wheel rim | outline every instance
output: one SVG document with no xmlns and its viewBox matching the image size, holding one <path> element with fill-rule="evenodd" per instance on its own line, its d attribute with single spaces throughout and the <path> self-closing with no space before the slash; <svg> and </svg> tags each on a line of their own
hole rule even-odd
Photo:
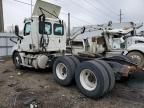
<svg viewBox="0 0 144 108">
<path fill-rule="evenodd" d="M 18 55 L 15 55 L 15 65 L 18 66 L 20 65 L 20 59 Z"/>
<path fill-rule="evenodd" d="M 93 72 L 92 71 L 88 69 L 85 69 L 81 71 L 80 76 L 80 82 L 83 87 L 84 88 L 89 91 L 93 91 L 97 86 L 97 79 Z"/>
<path fill-rule="evenodd" d="M 142 60 L 140 56 L 138 55 L 132 55 L 130 56 L 133 61 L 137 64 L 139 64 L 137 65 L 141 64 Z"/>
<path fill-rule="evenodd" d="M 62 80 L 65 80 L 67 76 L 67 67 L 64 65 L 66 64 L 60 63 L 56 66 L 56 73 L 58 78 Z"/>
</svg>

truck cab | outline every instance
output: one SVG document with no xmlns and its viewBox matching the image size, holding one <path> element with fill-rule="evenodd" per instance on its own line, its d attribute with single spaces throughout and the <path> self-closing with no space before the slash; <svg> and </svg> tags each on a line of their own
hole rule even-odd
<svg viewBox="0 0 144 108">
<path fill-rule="evenodd" d="M 18 66 L 22 65 L 24 66 L 38 68 L 46 68 L 47 66 L 48 56 L 48 53 L 53 54 L 62 54 L 59 52 L 65 52 L 66 48 L 66 27 L 65 23 L 60 20 L 61 19 L 45 18 L 44 22 L 40 21 L 40 17 L 36 16 L 31 17 L 33 18 L 25 19 L 24 22 L 24 26 L 23 33 L 21 34 L 19 34 L 19 29 L 17 25 L 16 28 L 15 28 L 17 32 L 18 40 L 17 44 L 13 47 L 12 51 L 13 59 L 14 62 L 19 64 Z M 39 63 L 37 62 L 39 61 L 43 61 L 43 63 Z M 40 66 L 40 64 L 42 65 L 44 66 Z M 49 55 L 49 56 L 53 56 L 51 55 Z M 37 65 L 39 64 L 39 66 Z"/>
<path fill-rule="evenodd" d="M 45 22 L 44 23 L 44 30 L 42 30 L 42 25 L 39 21 L 39 17 L 35 16 L 33 16 L 33 17 L 29 19 L 25 19 L 24 24 L 23 35 L 20 36 L 24 38 L 19 40 L 21 41 L 18 43 L 19 49 L 19 51 L 28 52 L 38 52 L 44 50 L 47 52 L 56 51 L 61 51 L 66 49 L 66 28 L 65 24 L 61 24 L 59 23 L 59 19 L 54 19 L 46 18 Z M 43 49 L 44 48 L 46 49 Z"/>
</svg>

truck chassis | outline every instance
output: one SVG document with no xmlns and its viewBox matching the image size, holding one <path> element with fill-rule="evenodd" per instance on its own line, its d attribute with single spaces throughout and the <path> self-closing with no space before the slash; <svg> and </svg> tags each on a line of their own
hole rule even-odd
<svg viewBox="0 0 144 108">
<path fill-rule="evenodd" d="M 56 82 L 61 85 L 64 86 L 68 86 L 72 84 L 75 80 L 77 86 L 82 93 L 87 96 L 91 98 L 97 99 L 101 97 L 112 90 L 114 88 L 115 82 L 115 81 L 120 79 L 123 78 L 128 78 L 129 74 L 138 70 L 142 70 L 142 68 L 140 68 L 135 64 L 127 57 L 122 55 L 110 57 L 101 57 L 95 56 L 95 57 L 88 54 L 87 55 L 85 54 L 74 55 L 70 54 L 63 54 L 65 55 L 57 56 L 56 56 L 50 59 L 50 62 L 47 64 L 51 64 L 51 66 L 48 66 L 53 68 L 53 76 Z M 16 68 L 20 68 L 22 67 L 21 62 L 22 62 L 21 57 L 19 54 L 19 52 L 15 52 L 14 54 L 13 52 L 13 63 L 15 64 Z"/>
</svg>

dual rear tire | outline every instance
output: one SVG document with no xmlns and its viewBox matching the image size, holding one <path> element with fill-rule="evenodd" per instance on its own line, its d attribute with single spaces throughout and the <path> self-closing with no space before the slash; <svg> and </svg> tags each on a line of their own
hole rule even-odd
<svg viewBox="0 0 144 108">
<path fill-rule="evenodd" d="M 61 85 L 66 86 L 70 85 L 72 82 L 74 78 L 75 70 L 75 66 L 76 66 L 73 60 L 71 59 L 67 56 L 60 56 L 62 57 L 58 57 L 54 63 L 53 66 L 53 74 L 55 81 Z"/>
<path fill-rule="evenodd" d="M 77 86 L 83 94 L 91 98 L 95 98 L 96 99 L 102 97 L 102 96 L 110 91 L 111 91 L 115 84 L 115 77 L 113 72 L 112 71 L 111 67 L 105 62 L 101 60 L 93 60 L 91 61 L 87 61 L 80 64 L 77 69 L 75 74 L 75 78 Z"/>
<path fill-rule="evenodd" d="M 95 98 L 95 99 L 99 98 L 108 92 L 111 91 L 115 84 L 115 77 L 113 72 L 112 71 L 111 67 L 105 62 L 101 60 L 97 60 L 85 61 L 81 63 L 79 61 L 76 57 L 72 56 L 68 57 L 69 56 L 65 56 L 57 58 L 53 66 L 53 73 L 55 81 L 61 85 L 66 86 L 70 85 L 73 81 L 75 79 L 76 84 L 80 91 L 85 95 L 91 98 Z M 62 76 L 64 77 L 61 77 Z"/>
</svg>

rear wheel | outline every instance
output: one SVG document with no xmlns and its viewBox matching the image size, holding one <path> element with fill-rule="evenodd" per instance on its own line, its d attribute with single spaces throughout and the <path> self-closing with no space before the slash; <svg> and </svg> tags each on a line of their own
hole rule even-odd
<svg viewBox="0 0 144 108">
<path fill-rule="evenodd" d="M 54 79 L 57 80 L 55 81 L 61 85 L 66 86 L 67 86 L 71 84 L 74 78 L 74 73 L 75 65 L 73 61 L 68 57 L 66 56 L 61 56 L 63 57 L 58 57 L 54 63 L 53 66 L 53 73 Z"/>
<path fill-rule="evenodd" d="M 109 79 L 107 73 L 103 67 L 104 66 L 102 66 L 98 63 L 94 61 L 87 61 L 82 63 L 78 66 L 78 67 L 76 71 L 75 76 L 76 83 L 81 92 L 85 95 L 92 98 L 99 98 L 107 91 L 109 84 Z"/>
<path fill-rule="evenodd" d="M 135 51 L 131 51 L 133 52 L 130 52 L 126 55 L 129 57 L 139 66 L 144 66 L 144 56 L 141 52 Z"/>
<path fill-rule="evenodd" d="M 21 64 L 22 62 L 21 58 L 18 52 L 15 52 L 13 55 L 13 63 L 14 63 L 16 68 L 18 69 L 22 68 Z"/>
<path fill-rule="evenodd" d="M 108 92 L 112 90 L 115 84 L 115 76 L 113 71 L 109 64 L 102 60 L 99 60 L 95 59 L 95 61 L 101 64 L 105 69 L 108 75 L 109 79 L 109 87 L 107 91 L 108 91 Z"/>
<path fill-rule="evenodd" d="M 74 56 L 69 56 L 72 61 L 73 61 L 75 65 L 75 69 L 80 63 L 79 59 L 78 59 Z"/>
</svg>

